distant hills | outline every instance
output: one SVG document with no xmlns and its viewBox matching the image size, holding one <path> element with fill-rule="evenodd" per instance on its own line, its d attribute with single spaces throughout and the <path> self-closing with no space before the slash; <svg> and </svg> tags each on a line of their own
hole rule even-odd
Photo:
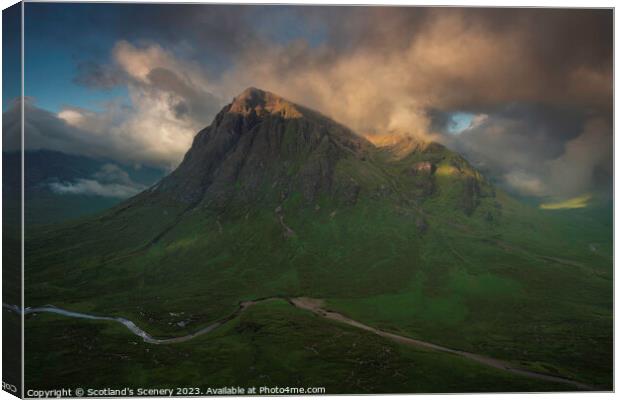
<svg viewBox="0 0 620 400">
<path fill-rule="evenodd" d="M 146 166 L 136 167 L 121 164 L 113 160 L 93 158 L 46 150 L 25 151 L 25 164 L 26 220 L 28 225 L 36 225 L 62 222 L 101 211 L 120 202 L 155 183 L 164 175 L 164 171 Z M 7 174 L 3 184 L 3 190 L 7 199 L 11 198 L 10 193 L 20 190 L 21 180 L 19 173 L 21 166 L 20 154 L 16 152 L 4 152 L 3 157 L 3 168 L 16 173 Z M 12 216 L 17 218 L 19 213 L 15 212 Z"/>
</svg>

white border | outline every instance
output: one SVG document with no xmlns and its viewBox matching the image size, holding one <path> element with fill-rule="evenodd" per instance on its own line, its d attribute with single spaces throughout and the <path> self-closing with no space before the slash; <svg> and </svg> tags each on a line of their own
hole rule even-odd
<svg viewBox="0 0 620 400">
<path fill-rule="evenodd" d="M 25 254 L 25 159 L 25 103 L 23 100 L 25 97 L 25 31 L 24 27 L 25 17 L 25 4 L 23 1 L 21 4 L 21 92 L 22 99 L 21 104 L 21 211 L 21 268 L 21 308 L 25 307 L 25 264 L 24 260 Z M 21 313 L 21 393 L 24 397 L 25 388 L 25 314 Z"/>
<path fill-rule="evenodd" d="M 437 6 L 500 7 L 547 7 L 570 8 L 615 8 L 616 1 L 604 0 L 592 0 L 588 1 L 578 0 L 527 0 L 518 2 L 513 0 L 426 0 L 419 2 L 414 2 L 410 0 L 390 0 L 386 1 L 374 0 L 357 1 L 353 0 L 313 0 L 312 5 L 360 5 Z M 345 396 L 349 398 L 365 398 L 370 397 L 384 398 L 397 396 L 402 398 L 431 399 L 447 399 L 462 396 L 485 399 L 499 397 L 509 400 L 540 399 L 566 399 L 571 400 L 588 398 L 597 399 L 616 398 L 615 393 L 588 393 L 552 393 L 536 394 L 532 393 L 514 394 L 499 394 L 495 393 L 485 394 L 425 395 L 383 395 Z M 22 178 L 22 208 L 21 212 L 22 232 L 21 254 L 22 260 L 22 305 L 24 300 L 24 209 L 23 205 L 24 195 L 24 160 L 23 156 L 25 140 L 24 133 L 24 105 L 22 101 L 21 109 Z M 25 93 L 24 64 L 24 4 L 22 3 L 21 81 L 21 92 L 23 97 Z M 614 133 L 616 119 L 619 115 L 615 101 L 616 84 L 615 75 L 615 69 L 618 63 L 615 45 L 618 41 L 619 35 L 615 28 L 615 14 L 614 16 Z M 296 4 L 303 5 L 308 3 L 301 0 L 289 0 L 285 2 L 270 2 L 255 0 L 244 0 L 244 4 Z M 614 199 L 620 198 L 620 190 L 616 184 L 616 179 L 620 171 L 614 156 Z M 615 306 L 614 308 L 614 367 L 617 349 L 615 335 L 618 330 L 618 320 L 615 316 Z M 4 9 L 16 3 L 12 0 L 0 0 L 0 5 Z M 133 3 L 154 3 L 147 0 L 120 0 L 114 2 Z M 199 1 L 154 1 L 158 3 L 206 3 Z M 0 400 L 16 399 L 4 391 L 0 391 Z M 616 236 L 616 229 L 619 218 L 615 212 L 614 206 L 614 239 Z M 614 135 L 614 155 L 619 150 L 620 146 Z M 22 314 L 22 357 L 24 349 L 24 333 L 23 326 L 24 318 Z M 231 2 L 221 0 L 213 0 L 208 3 L 227 4 Z M 343 396 L 321 396 L 327 399 L 337 399 Z M 614 370 L 614 388 L 618 384 L 617 375 Z M 22 362 L 22 391 L 24 383 L 24 370 Z M 91 0 L 87 2 L 100 2 L 104 3 L 110 1 Z M 618 248 L 614 240 L 614 256 Z M 28 2 L 44 2 L 45 0 L 31 0 Z M 302 399 L 311 398 L 310 396 L 297 396 Z M 614 272 L 614 288 L 616 287 L 616 276 Z M 0 71 L 2 62 L 2 56 L 0 51 Z M 617 294 L 614 289 L 614 306 Z M 0 28 L 0 42 L 3 35 Z M 0 208 L 0 219 L 3 212 Z M 3 368 L 0 364 L 0 375 Z M 0 164 L 0 174 L 3 169 Z M 3 253 L 0 248 L 0 258 Z"/>
</svg>

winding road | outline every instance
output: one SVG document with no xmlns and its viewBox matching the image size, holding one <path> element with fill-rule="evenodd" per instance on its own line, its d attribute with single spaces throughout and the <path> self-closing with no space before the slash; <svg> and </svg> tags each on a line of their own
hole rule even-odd
<svg viewBox="0 0 620 400">
<path fill-rule="evenodd" d="M 159 345 L 185 342 L 210 332 L 236 317 L 249 307 L 255 304 L 278 299 L 286 301 L 293 306 L 313 313 L 318 316 L 343 323 L 375 334 L 384 338 L 406 345 L 438 351 L 457 355 L 490 367 L 508 372 L 516 375 L 558 383 L 570 385 L 581 390 L 597 390 L 589 385 L 566 378 L 537 372 L 514 366 L 505 361 L 477 354 L 445 347 L 440 345 L 392 333 L 366 325 L 336 312 L 322 308 L 323 300 L 304 297 L 290 298 L 271 297 L 252 301 L 241 302 L 238 309 L 234 313 L 195 332 L 187 335 L 169 338 L 155 338 L 137 326 L 133 321 L 120 317 L 99 316 L 67 310 L 51 305 L 39 307 L 28 307 L 23 310 L 24 315 L 43 313 L 50 313 L 62 315 L 68 317 L 93 320 L 110 321 L 122 324 L 134 334 L 142 338 L 145 342 Z M 18 306 L 3 303 L 3 308 L 16 313 L 22 313 Z"/>
</svg>

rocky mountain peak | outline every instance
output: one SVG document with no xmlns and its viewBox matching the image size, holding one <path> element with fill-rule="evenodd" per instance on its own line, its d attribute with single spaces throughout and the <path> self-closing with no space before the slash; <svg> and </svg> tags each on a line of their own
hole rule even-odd
<svg viewBox="0 0 620 400">
<path fill-rule="evenodd" d="M 405 203 L 414 199 L 421 201 L 435 193 L 435 175 L 455 171 L 451 176 L 456 183 L 450 186 L 462 191 L 467 203 L 463 208 L 470 214 L 477 207 L 478 199 L 484 192 L 482 183 L 468 178 L 476 172 L 465 162 L 437 143 L 422 143 L 416 139 L 407 137 L 387 143 L 383 146 L 374 145 L 345 126 L 311 109 L 298 105 L 272 93 L 254 88 L 247 88 L 219 112 L 212 124 L 198 133 L 179 167 L 157 185 L 134 200 L 157 204 L 170 203 L 182 204 L 187 210 L 198 209 L 220 212 L 226 209 L 246 209 L 261 205 L 277 208 L 293 198 L 308 207 L 314 207 L 321 201 L 335 207 L 343 207 L 355 204 L 359 198 L 372 199 L 386 198 Z M 460 182 L 467 186 L 461 190 Z"/>
<path fill-rule="evenodd" d="M 277 95 L 254 87 L 248 87 L 234 99 L 230 106 L 229 112 L 247 115 L 254 113 L 259 116 L 270 114 L 279 115 L 285 118 L 298 118 L 302 117 L 302 113 L 299 107 L 293 103 Z"/>
<path fill-rule="evenodd" d="M 301 195 L 306 204 L 312 204 L 321 196 L 331 198 L 338 202 L 352 202 L 359 192 L 359 185 L 353 182 L 350 176 L 340 172 L 336 167 L 339 163 L 357 165 L 363 164 L 375 147 L 346 127 L 315 111 L 296 104 L 270 92 L 250 87 L 237 96 L 217 114 L 212 124 L 198 133 L 179 167 L 148 193 L 149 201 L 159 202 L 169 198 L 179 202 L 190 209 L 198 207 L 220 210 L 234 203 L 238 205 L 263 203 L 280 204 L 293 194 Z"/>
</svg>

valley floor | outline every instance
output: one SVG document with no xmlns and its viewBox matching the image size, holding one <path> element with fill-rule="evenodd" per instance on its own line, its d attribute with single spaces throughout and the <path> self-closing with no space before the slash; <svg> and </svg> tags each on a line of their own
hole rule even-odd
<svg viewBox="0 0 620 400">
<path fill-rule="evenodd" d="M 516 375 L 510 371 L 494 368 L 461 356 L 418 346 L 412 346 L 401 337 L 382 335 L 326 318 L 317 318 L 317 313 L 326 312 L 309 301 L 296 302 L 302 309 L 292 307 L 286 301 L 277 299 L 255 304 L 236 318 L 227 322 L 218 329 L 190 341 L 162 346 L 141 341 L 122 326 L 104 321 L 77 320 L 46 314 L 27 317 L 26 342 L 26 388 L 31 389 L 46 389 L 75 386 L 77 382 L 89 382 L 86 386 L 94 388 L 153 387 L 198 387 L 202 389 L 224 386 L 254 386 L 325 387 L 327 393 L 406 393 L 529 391 L 556 391 L 577 390 L 572 382 L 557 382 Z"/>
</svg>

